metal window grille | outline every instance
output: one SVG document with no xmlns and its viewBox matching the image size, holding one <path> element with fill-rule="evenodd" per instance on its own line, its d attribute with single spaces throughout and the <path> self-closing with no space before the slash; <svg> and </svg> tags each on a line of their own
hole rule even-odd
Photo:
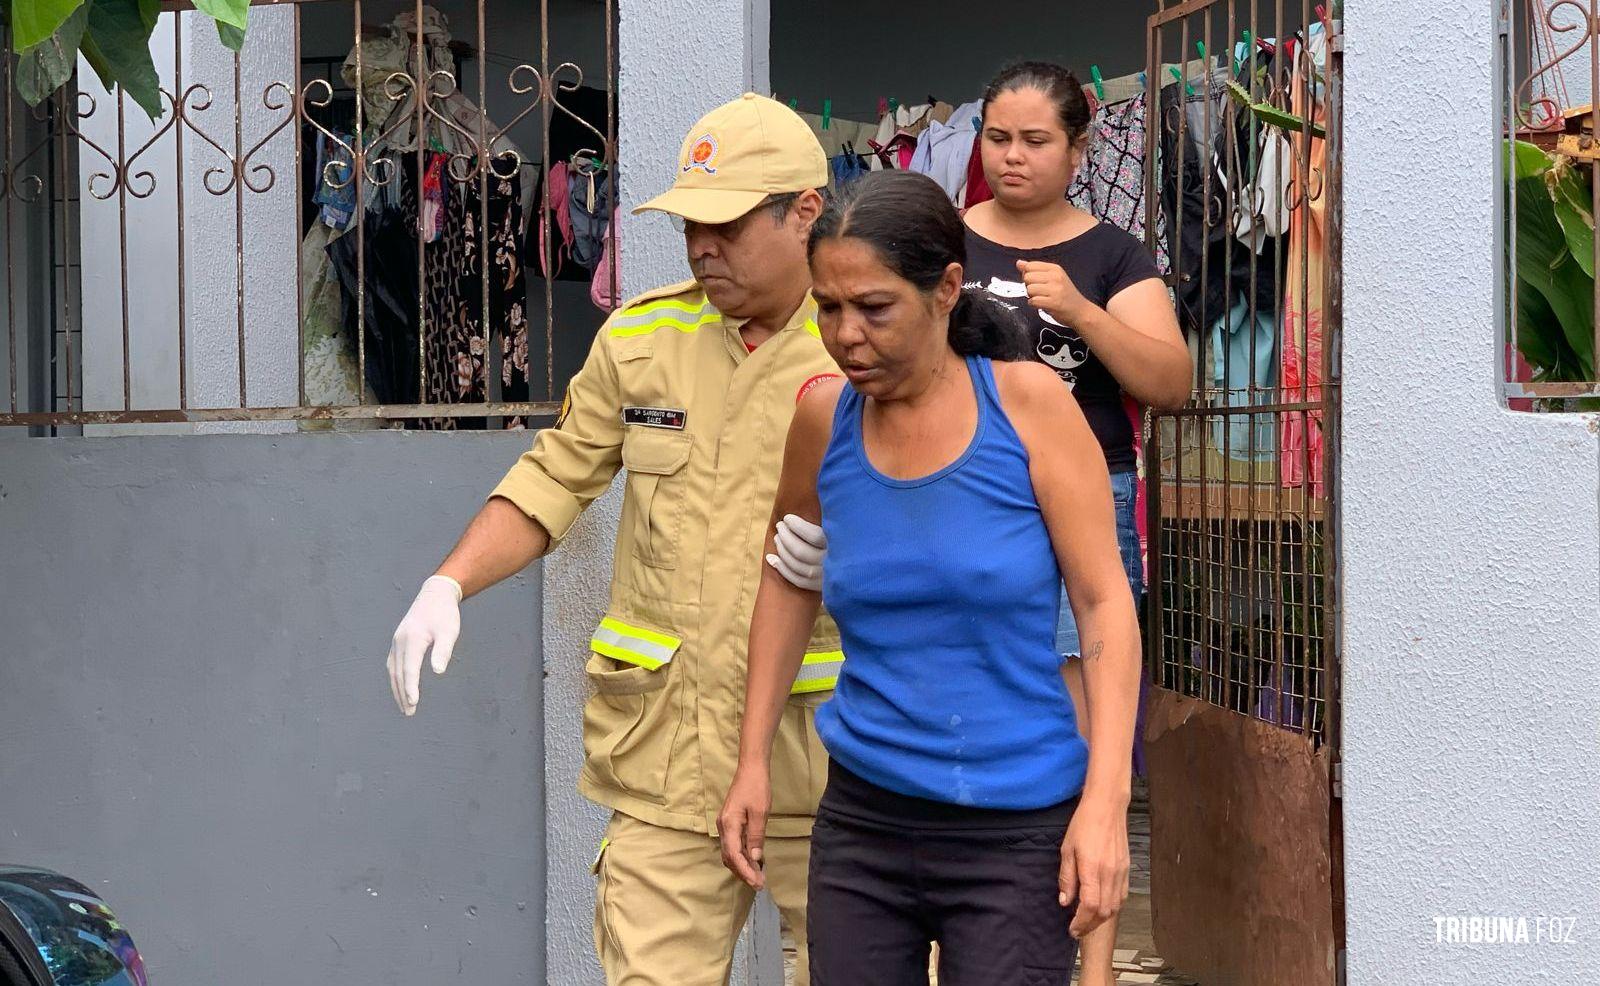
<svg viewBox="0 0 1600 986">
<path fill-rule="evenodd" d="M 166 1 L 152 44 L 161 78 L 162 117 L 152 124 L 125 93 L 104 94 L 91 77 L 78 79 L 36 107 L 22 103 L 13 58 L 4 74 L 4 165 L 0 170 L 6 328 L 0 423 L 54 435 L 97 426 L 189 426 L 210 422 L 301 422 L 416 422 L 445 428 L 465 419 L 484 427 L 516 427 L 557 411 L 563 382 L 599 320 L 586 283 L 564 279 L 573 267 L 545 196 L 552 167 L 574 155 L 551 143 L 555 129 L 591 170 L 616 176 L 616 9 L 614 0 L 542 0 L 533 7 L 471 0 L 451 4 L 454 64 L 439 69 L 424 31 L 412 30 L 405 69 L 372 69 L 369 56 L 389 17 L 433 15 L 420 0 L 270 0 L 256 4 L 242 57 L 196 35 L 211 25 L 186 2 Z M 416 201 L 415 297 L 388 300 L 409 317 L 416 399 L 385 402 L 368 385 L 374 359 L 369 212 L 374 196 L 414 195 L 435 156 L 444 196 L 458 195 L 467 225 L 457 308 L 452 316 L 427 297 L 431 266 L 447 262 L 425 231 L 424 204 Z M 341 295 L 355 319 L 346 338 L 355 384 L 348 400 L 308 395 L 303 238 L 317 221 L 317 188 L 352 190 L 357 289 Z M 510 177 L 521 194 L 520 256 L 506 262 L 489 234 L 490 204 Z M 459 398 L 440 385 L 439 345 L 451 329 L 477 340 L 453 371 L 476 382 Z M 584 23 L 583 62 L 554 54 L 565 39 L 552 33 L 552 7 L 562 30 Z M 512 304 L 527 327 L 515 340 L 502 313 Z M 501 297 L 509 266 L 519 265 L 521 289 Z M 616 296 L 616 243 L 608 239 L 610 298 Z M 344 160 L 314 161 L 317 138 Z M 368 125 L 370 105 L 391 110 L 379 126 Z M 516 393 L 508 393 L 508 360 L 518 363 Z M 462 98 L 478 108 L 474 117 L 459 110 Z"/>
<path fill-rule="evenodd" d="M 1600 340 L 1600 321 L 1594 317 L 1600 298 L 1600 280 L 1593 275 L 1600 248 L 1594 240 L 1594 216 L 1600 209 L 1600 146 L 1595 140 L 1594 95 L 1600 88 L 1600 13 L 1593 0 L 1501 0 L 1498 55 L 1502 133 L 1510 141 L 1533 146 L 1549 170 L 1522 177 L 1524 157 L 1509 146 L 1501 160 L 1500 229 L 1503 245 L 1502 394 L 1514 411 L 1591 411 L 1600 406 L 1600 381 L 1595 362 Z"/>
</svg>

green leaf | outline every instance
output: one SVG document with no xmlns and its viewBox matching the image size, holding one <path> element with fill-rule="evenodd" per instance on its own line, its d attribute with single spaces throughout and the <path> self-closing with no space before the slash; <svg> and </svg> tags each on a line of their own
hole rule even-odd
<svg viewBox="0 0 1600 986">
<path fill-rule="evenodd" d="M 146 16 L 150 8 L 159 9 L 157 0 L 92 0 L 89 16 L 88 33 L 97 57 L 102 60 L 107 71 L 154 121 L 163 114 L 159 92 L 159 79 L 149 49 L 149 39 L 154 27 L 154 18 Z"/>
<path fill-rule="evenodd" d="M 1544 175 L 1552 198 L 1556 216 L 1565 234 L 1568 248 L 1579 265 L 1591 279 L 1595 276 L 1594 253 L 1595 218 L 1593 211 L 1592 189 L 1586 168 L 1571 165 L 1565 158 Z"/>
<path fill-rule="evenodd" d="M 1577 356 L 1566 342 L 1559 320 L 1543 294 L 1525 280 L 1518 278 L 1517 289 L 1517 342 L 1520 353 L 1534 370 L 1536 379 L 1544 381 L 1580 381 L 1583 375 L 1577 372 L 1579 366 Z"/>
<path fill-rule="evenodd" d="M 34 47 L 54 35 L 77 9 L 84 5 L 84 0 L 12 0 L 11 11 L 12 46 L 18 52 Z"/>
<path fill-rule="evenodd" d="M 60 88 L 72 75 L 87 22 L 88 12 L 87 7 L 81 7 L 70 15 L 55 34 L 41 43 L 19 53 L 16 80 L 17 91 L 28 105 L 36 105 Z"/>
<path fill-rule="evenodd" d="M 1542 177 L 1530 177 L 1517 181 L 1517 275 L 1543 295 L 1561 328 L 1563 336 L 1587 373 L 1592 371 L 1594 355 L 1593 327 L 1595 318 L 1594 279 L 1584 272 L 1568 249 L 1565 235 L 1556 217 L 1553 202 Z"/>
<path fill-rule="evenodd" d="M 199 11 L 216 20 L 220 24 L 229 24 L 242 31 L 246 30 L 249 0 L 195 0 L 194 6 Z"/>
<path fill-rule="evenodd" d="M 220 41 L 226 47 L 236 52 L 242 50 L 246 35 L 244 31 L 228 23 L 218 20 L 216 25 Z"/>
<path fill-rule="evenodd" d="M 1550 169 L 1554 162 L 1552 156 L 1536 145 L 1522 141 L 1507 141 L 1514 149 L 1512 163 L 1516 180 L 1541 175 Z"/>
<path fill-rule="evenodd" d="M 110 92 L 114 92 L 116 84 L 116 79 L 109 64 L 94 42 L 93 38 L 86 35 L 82 40 L 80 53 L 96 74 L 103 88 Z"/>
</svg>

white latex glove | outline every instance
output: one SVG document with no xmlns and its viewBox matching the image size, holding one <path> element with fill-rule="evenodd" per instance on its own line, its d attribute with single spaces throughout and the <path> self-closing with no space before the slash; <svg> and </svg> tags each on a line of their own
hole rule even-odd
<svg viewBox="0 0 1600 986">
<path fill-rule="evenodd" d="M 427 579 L 395 632 L 387 663 L 393 696 L 404 715 L 414 715 L 419 701 L 419 678 L 425 652 L 432 648 L 431 666 L 436 674 L 442 674 L 447 668 L 460 632 L 460 603 L 463 595 L 461 585 L 449 576 L 435 575 Z"/>
<path fill-rule="evenodd" d="M 822 527 L 789 513 L 777 523 L 775 537 L 776 554 L 767 555 L 766 560 L 786 581 L 803 590 L 820 592 L 822 588 L 823 570 L 827 549 L 827 539 Z"/>
</svg>

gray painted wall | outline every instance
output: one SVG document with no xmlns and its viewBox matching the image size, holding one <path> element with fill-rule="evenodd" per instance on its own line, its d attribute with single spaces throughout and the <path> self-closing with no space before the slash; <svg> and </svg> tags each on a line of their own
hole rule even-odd
<svg viewBox="0 0 1600 986">
<path fill-rule="evenodd" d="M 891 95 L 906 103 L 921 103 L 929 93 L 954 104 L 976 99 L 991 76 L 1004 64 L 1022 58 L 1046 59 L 1070 66 L 1087 83 L 1091 64 L 1100 64 L 1105 79 L 1137 72 L 1145 67 L 1146 18 L 1157 9 L 1153 0 L 1049 3 L 1014 0 L 983 4 L 942 0 L 911 5 L 895 0 L 771 0 L 771 86 L 785 98 L 798 98 L 802 110 L 820 114 L 823 99 L 831 99 L 836 117 L 875 122 L 878 97 Z"/>
<path fill-rule="evenodd" d="M 419 715 L 405 720 L 394 707 L 383 666 L 389 635 L 415 592 L 527 436 L 385 434 L 0 441 L 0 626 L 7 647 L 0 668 L 0 860 L 59 868 L 101 892 L 133 931 L 156 984 L 351 982 L 430 986 L 449 981 L 543 984 L 544 975 L 544 871 L 538 572 L 533 570 L 467 604 L 464 635 L 449 676 L 426 678 Z"/>
<path fill-rule="evenodd" d="M 1498 398 L 1496 163 L 1495 3 L 1478 0 L 1423 4 L 1410 0 L 1363 0 L 1347 5 L 1343 522 L 1345 614 L 1345 790 L 1350 984 L 1358 986 L 1593 982 L 1600 969 L 1600 815 L 1593 809 L 1600 784 L 1600 696 L 1595 669 L 1600 653 L 1600 454 L 1595 417 L 1508 413 Z M 1575 918 L 1574 944 L 1476 945 L 1437 942 L 1435 916 L 1526 916 L 1532 937 L 1537 917 Z M 1430 106 L 1454 122 L 1441 129 L 1437 113 L 1396 111 Z"/>
</svg>

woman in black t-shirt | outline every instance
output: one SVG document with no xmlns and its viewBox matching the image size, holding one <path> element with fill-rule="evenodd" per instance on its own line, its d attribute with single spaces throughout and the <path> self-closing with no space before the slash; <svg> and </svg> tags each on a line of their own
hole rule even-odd
<svg viewBox="0 0 1600 986">
<path fill-rule="evenodd" d="M 1192 363 L 1166 287 L 1151 256 L 1139 240 L 1066 202 L 1066 193 L 1087 148 L 1090 112 L 1082 87 L 1065 67 L 1029 61 L 1004 70 L 985 91 L 981 152 L 985 177 L 995 197 L 966 212 L 968 262 L 964 286 L 984 289 L 1022 316 L 1035 342 L 1035 357 L 1055 369 L 1074 393 L 1102 447 L 1112 479 L 1119 545 L 1136 600 L 1142 596 L 1145 581 L 1135 515 L 1135 428 L 1124 406 L 1124 394 L 1143 405 L 1170 410 L 1184 405 L 1191 391 Z M 1082 986 L 1110 986 L 1116 930 L 1112 920 L 1096 928 L 1082 940 Z M 1063 599 L 1057 645 L 1064 657 L 1097 657 L 1101 641 L 1080 641 L 1071 611 Z M 1086 717 L 1081 662 L 1068 660 L 1063 670 L 1081 721 Z"/>
</svg>

